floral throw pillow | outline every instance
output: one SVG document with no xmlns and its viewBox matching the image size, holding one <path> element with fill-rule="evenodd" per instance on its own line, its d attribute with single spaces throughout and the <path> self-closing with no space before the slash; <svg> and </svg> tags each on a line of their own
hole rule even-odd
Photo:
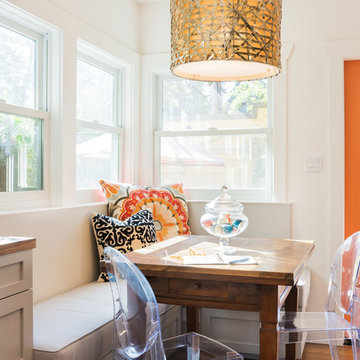
<svg viewBox="0 0 360 360">
<path fill-rule="evenodd" d="M 162 241 L 180 235 L 190 235 L 190 228 L 188 222 L 188 208 L 183 189 L 182 183 L 162 186 L 160 187 L 144 187 L 133 185 L 100 180 L 100 184 L 106 197 L 107 197 L 109 206 L 109 215 L 120 220 L 125 220 L 142 209 L 146 209 L 150 210 L 153 216 L 158 241 Z"/>
<path fill-rule="evenodd" d="M 104 249 L 106 246 L 110 246 L 124 253 L 130 252 L 134 250 L 148 246 L 156 242 L 156 235 L 155 228 L 151 212 L 147 210 L 142 210 L 132 216 L 123 222 L 115 218 L 100 214 L 94 214 L 91 219 L 98 250 L 100 260 L 104 260 Z M 108 277 L 107 273 L 102 272 L 99 277 L 98 281 L 108 281 Z"/>
</svg>

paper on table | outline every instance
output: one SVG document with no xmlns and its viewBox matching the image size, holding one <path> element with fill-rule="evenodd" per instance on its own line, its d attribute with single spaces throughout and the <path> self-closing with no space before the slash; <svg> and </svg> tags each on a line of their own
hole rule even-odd
<svg viewBox="0 0 360 360">
<path fill-rule="evenodd" d="M 258 262 L 251 256 L 228 255 L 222 254 L 210 254 L 212 255 L 196 256 L 183 256 L 183 261 L 184 265 L 196 265 L 217 264 L 221 265 L 226 264 L 237 264 L 246 265 L 244 264 L 251 265 L 258 264 Z"/>
<path fill-rule="evenodd" d="M 197 265 L 208 264 L 224 264 L 222 260 L 216 255 L 218 254 L 213 254 L 211 255 L 196 256 L 188 255 L 182 257 L 184 265 L 188 265 L 193 264 Z"/>
</svg>

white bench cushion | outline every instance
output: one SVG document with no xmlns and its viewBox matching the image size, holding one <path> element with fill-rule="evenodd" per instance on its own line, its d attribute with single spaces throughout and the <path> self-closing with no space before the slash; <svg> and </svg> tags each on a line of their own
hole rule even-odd
<svg viewBox="0 0 360 360">
<path fill-rule="evenodd" d="M 34 360 L 79 360 L 83 359 L 90 360 L 96 360 L 106 356 L 111 351 L 113 338 L 113 308 L 111 291 L 109 283 L 102 283 L 94 282 L 75 289 L 66 293 L 34 305 Z M 158 304 L 160 314 L 164 313 L 170 306 L 163 304 Z"/>
</svg>

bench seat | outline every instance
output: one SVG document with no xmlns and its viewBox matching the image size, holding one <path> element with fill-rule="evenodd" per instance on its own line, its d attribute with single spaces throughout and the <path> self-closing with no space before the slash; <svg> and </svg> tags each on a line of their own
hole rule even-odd
<svg viewBox="0 0 360 360">
<path fill-rule="evenodd" d="M 75 289 L 66 293 L 44 301 L 34 305 L 34 345 L 33 360 L 79 360 L 84 359 L 88 360 L 111 359 L 111 354 L 113 339 L 113 308 L 111 291 L 109 283 L 100 283 L 94 282 Z M 163 329 L 163 338 L 176 335 L 180 330 L 180 308 L 163 304 L 158 304 L 160 317 Z"/>
</svg>

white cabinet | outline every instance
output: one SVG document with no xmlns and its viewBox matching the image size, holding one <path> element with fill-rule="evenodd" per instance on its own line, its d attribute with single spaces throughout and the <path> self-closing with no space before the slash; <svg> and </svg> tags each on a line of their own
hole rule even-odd
<svg viewBox="0 0 360 360">
<path fill-rule="evenodd" d="M 27 238 L 8 238 L 0 237 L 0 359 L 9 360 L 31 360 L 33 349 L 33 325 L 32 321 L 33 313 L 32 280 L 32 250 L 35 246 L 35 239 Z"/>
</svg>

